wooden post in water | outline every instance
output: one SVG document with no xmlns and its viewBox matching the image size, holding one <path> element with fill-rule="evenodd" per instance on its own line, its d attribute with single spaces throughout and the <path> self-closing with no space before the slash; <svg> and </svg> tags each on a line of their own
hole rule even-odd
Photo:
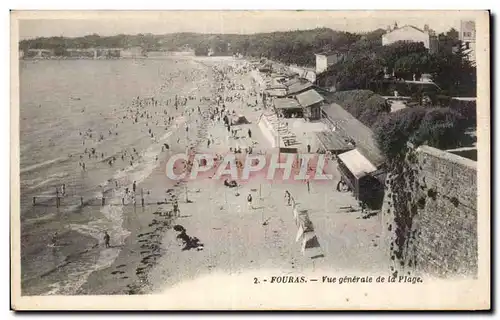
<svg viewBox="0 0 500 320">
<path fill-rule="evenodd" d="M 32 201 L 32 205 L 35 206 L 36 204 L 36 197 L 33 197 Z"/>
<path fill-rule="evenodd" d="M 103 195 L 101 201 L 101 206 L 104 206 L 105 204 L 105 198 Z"/>
<path fill-rule="evenodd" d="M 56 186 L 56 207 L 59 208 L 60 204 L 59 191 Z"/>
<path fill-rule="evenodd" d="M 141 188 L 141 204 L 143 208 L 145 206 L 144 195 L 143 188 Z"/>
<path fill-rule="evenodd" d="M 80 200 L 81 205 L 83 208 L 84 203 L 83 198 L 81 195 Z"/>
</svg>

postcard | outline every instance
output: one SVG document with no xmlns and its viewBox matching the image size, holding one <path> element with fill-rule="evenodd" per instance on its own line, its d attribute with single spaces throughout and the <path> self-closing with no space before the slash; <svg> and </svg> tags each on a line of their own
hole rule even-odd
<svg viewBox="0 0 500 320">
<path fill-rule="evenodd" d="M 490 132 L 489 11 L 16 11 L 11 13 L 11 308 L 15 310 L 480 310 L 490 309 Z"/>
</svg>

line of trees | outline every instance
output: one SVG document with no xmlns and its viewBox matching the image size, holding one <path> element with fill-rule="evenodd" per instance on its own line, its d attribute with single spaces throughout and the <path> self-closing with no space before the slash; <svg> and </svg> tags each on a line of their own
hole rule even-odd
<svg viewBox="0 0 500 320">
<path fill-rule="evenodd" d="M 113 36 L 101 36 L 94 34 L 81 37 L 70 38 L 64 37 L 41 37 L 33 39 L 27 39 L 19 42 L 19 49 L 23 50 L 32 49 L 48 49 L 52 50 L 74 48 L 78 49 L 97 48 L 122 48 L 141 47 L 148 51 L 171 50 L 177 50 L 186 45 L 199 43 L 206 35 L 191 33 L 175 33 L 177 34 L 161 35 L 145 34 L 129 35 L 121 34 Z"/>
<path fill-rule="evenodd" d="M 258 57 L 264 57 L 284 63 L 313 67 L 315 63 L 315 53 L 332 50 L 338 48 L 345 48 L 357 41 L 363 36 L 346 32 L 335 31 L 327 28 L 317 28 L 310 30 L 302 30 L 283 32 L 262 33 L 249 35 L 231 34 L 211 34 L 181 33 L 162 35 L 145 34 L 131 35 L 119 35 L 102 37 L 96 34 L 75 38 L 55 37 L 24 40 L 19 43 L 19 48 L 23 50 L 32 49 L 51 49 L 60 52 L 67 48 L 95 48 L 106 47 L 127 48 L 140 46 L 149 51 L 172 51 L 187 47 L 194 49 L 197 55 L 207 55 L 210 49 L 216 55 L 230 55 L 238 53 L 245 56 Z"/>
</svg>

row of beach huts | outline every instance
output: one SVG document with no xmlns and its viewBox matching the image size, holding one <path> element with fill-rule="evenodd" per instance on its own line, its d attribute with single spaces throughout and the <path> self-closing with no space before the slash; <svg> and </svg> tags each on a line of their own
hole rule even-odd
<svg viewBox="0 0 500 320">
<path fill-rule="evenodd" d="M 267 131 L 273 146 L 280 148 L 282 152 L 299 152 L 303 150 L 310 152 L 326 153 L 334 160 L 342 180 L 351 190 L 356 199 L 371 206 L 375 206 L 382 201 L 385 176 L 385 159 L 376 144 L 372 130 L 359 121 L 342 107 L 329 99 L 331 92 L 316 85 L 304 76 L 280 64 L 274 64 L 268 61 L 264 62 L 252 62 L 253 68 L 252 73 L 254 81 L 260 86 L 264 111 L 259 125 L 263 131 Z"/>
</svg>

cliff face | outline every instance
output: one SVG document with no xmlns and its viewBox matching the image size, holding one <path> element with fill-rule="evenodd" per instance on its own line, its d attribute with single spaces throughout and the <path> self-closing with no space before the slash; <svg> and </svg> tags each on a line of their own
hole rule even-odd
<svg viewBox="0 0 500 320">
<path fill-rule="evenodd" d="M 385 240 L 388 246 L 390 259 L 394 262 L 390 272 L 401 274 L 413 273 L 437 276 L 464 275 L 473 276 L 477 273 L 477 165 L 474 161 L 427 146 L 422 146 L 416 149 L 409 149 L 405 156 L 394 162 L 386 181 L 386 191 L 382 213 Z"/>
</svg>

